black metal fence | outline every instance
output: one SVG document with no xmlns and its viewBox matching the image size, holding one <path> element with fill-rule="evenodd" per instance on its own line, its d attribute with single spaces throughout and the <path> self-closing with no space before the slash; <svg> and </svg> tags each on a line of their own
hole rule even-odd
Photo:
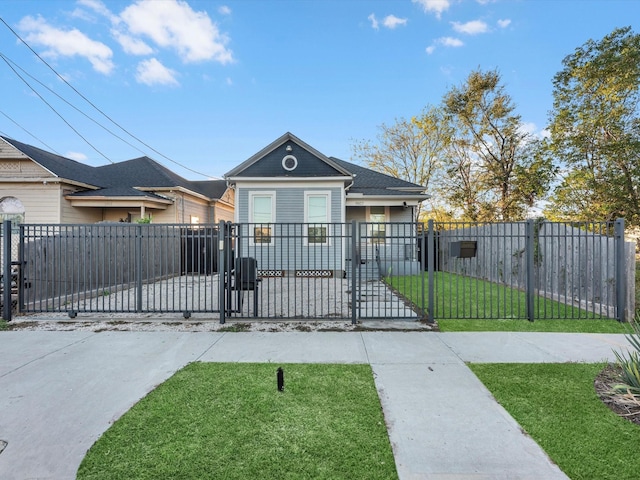
<svg viewBox="0 0 640 480">
<path fill-rule="evenodd" d="M 19 313 L 64 312 L 73 317 L 80 313 L 180 313 L 186 318 L 196 313 L 215 318 L 301 319 L 405 319 L 434 321 L 443 318 L 612 318 L 624 320 L 633 314 L 633 291 L 635 269 L 632 243 L 624 243 L 624 221 L 577 224 L 532 221 L 488 224 L 470 223 L 407 223 L 259 224 L 175 225 L 163 224 L 21 225 L 19 231 L 3 225 L 3 305 L 14 305 Z M 11 308 L 3 308 L 3 318 L 11 319 Z"/>
</svg>

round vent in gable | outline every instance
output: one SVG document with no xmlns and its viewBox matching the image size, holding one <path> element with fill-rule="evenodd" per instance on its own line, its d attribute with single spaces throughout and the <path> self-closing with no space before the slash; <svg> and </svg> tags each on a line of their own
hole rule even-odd
<svg viewBox="0 0 640 480">
<path fill-rule="evenodd" d="M 288 171 L 292 171 L 297 167 L 298 163 L 298 162 L 295 156 L 291 155 L 287 155 L 283 158 L 282 163 L 282 165 L 284 169 Z"/>
</svg>

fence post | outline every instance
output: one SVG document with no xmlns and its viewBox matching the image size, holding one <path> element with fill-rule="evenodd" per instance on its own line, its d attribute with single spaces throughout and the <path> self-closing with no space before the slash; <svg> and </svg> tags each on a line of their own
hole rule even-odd
<svg viewBox="0 0 640 480">
<path fill-rule="evenodd" d="M 225 324 L 226 304 L 226 295 L 225 282 L 228 274 L 226 261 L 226 247 L 227 243 L 226 238 L 226 226 L 225 221 L 221 220 L 218 227 L 218 279 L 219 283 L 218 290 L 220 318 L 220 324 Z"/>
<path fill-rule="evenodd" d="M 137 225 L 135 230 L 136 234 L 136 274 L 135 278 L 136 282 L 136 312 L 141 314 L 143 301 L 142 298 L 142 268 L 143 264 L 142 259 L 142 225 Z"/>
<path fill-rule="evenodd" d="M 3 319 L 6 321 L 11 321 L 12 317 L 12 309 L 11 286 L 12 275 L 11 268 L 12 261 L 11 250 L 11 220 L 5 220 L 2 225 L 3 247 L 3 300 Z"/>
<path fill-rule="evenodd" d="M 357 294 L 356 290 L 357 286 L 357 267 L 359 265 L 358 252 L 358 236 L 359 228 L 357 225 L 355 220 L 351 220 L 351 225 L 351 300 L 351 318 L 352 324 L 356 324 L 357 320 L 356 310 L 357 306 Z"/>
<path fill-rule="evenodd" d="M 616 280 L 616 288 L 617 320 L 620 322 L 626 322 L 626 291 L 627 285 L 625 262 L 626 257 L 625 252 L 625 237 L 624 233 L 625 227 L 625 222 L 623 218 L 617 218 L 614 224 L 614 236 L 616 248 L 616 266 L 615 270 Z"/>
<path fill-rule="evenodd" d="M 434 222 L 431 218 L 428 222 L 428 232 L 427 255 L 428 281 L 428 305 L 427 309 L 428 313 L 428 323 L 434 323 L 435 319 L 435 284 L 434 280 L 435 260 L 435 239 Z"/>
<path fill-rule="evenodd" d="M 536 240 L 535 235 L 535 224 L 533 219 L 527 220 L 525 229 L 526 235 L 525 247 L 526 265 L 526 311 L 527 319 L 531 322 L 533 322 L 535 317 L 535 287 L 534 264 L 535 244 Z"/>
</svg>

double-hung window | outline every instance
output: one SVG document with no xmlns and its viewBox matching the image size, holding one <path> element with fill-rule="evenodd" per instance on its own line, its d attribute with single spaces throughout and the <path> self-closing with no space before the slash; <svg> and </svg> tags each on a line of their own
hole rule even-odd
<svg viewBox="0 0 640 480">
<path fill-rule="evenodd" d="M 330 198 L 330 192 L 305 192 L 305 222 L 307 225 L 306 240 L 308 245 L 329 245 Z"/>
<path fill-rule="evenodd" d="M 253 244 L 271 244 L 273 240 L 272 237 L 272 227 L 275 217 L 275 192 L 250 192 L 249 197 L 250 208 L 249 210 L 250 216 L 249 221 L 253 228 Z"/>
</svg>

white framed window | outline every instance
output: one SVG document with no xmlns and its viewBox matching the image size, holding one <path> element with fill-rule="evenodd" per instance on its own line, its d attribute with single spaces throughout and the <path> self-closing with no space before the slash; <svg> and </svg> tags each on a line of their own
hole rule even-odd
<svg viewBox="0 0 640 480">
<path fill-rule="evenodd" d="M 385 243 L 386 239 L 386 224 L 388 221 L 388 207 L 382 206 L 370 206 L 368 209 L 369 235 L 372 243 Z"/>
<path fill-rule="evenodd" d="M 272 232 L 272 225 L 275 219 L 275 192 L 249 192 L 249 222 L 252 228 L 251 245 L 269 245 L 273 243 Z"/>
<path fill-rule="evenodd" d="M 331 192 L 327 191 L 315 191 L 313 192 L 305 192 L 305 222 L 307 226 L 305 241 L 307 245 L 330 245 L 330 227 L 329 223 L 331 218 Z"/>
</svg>

